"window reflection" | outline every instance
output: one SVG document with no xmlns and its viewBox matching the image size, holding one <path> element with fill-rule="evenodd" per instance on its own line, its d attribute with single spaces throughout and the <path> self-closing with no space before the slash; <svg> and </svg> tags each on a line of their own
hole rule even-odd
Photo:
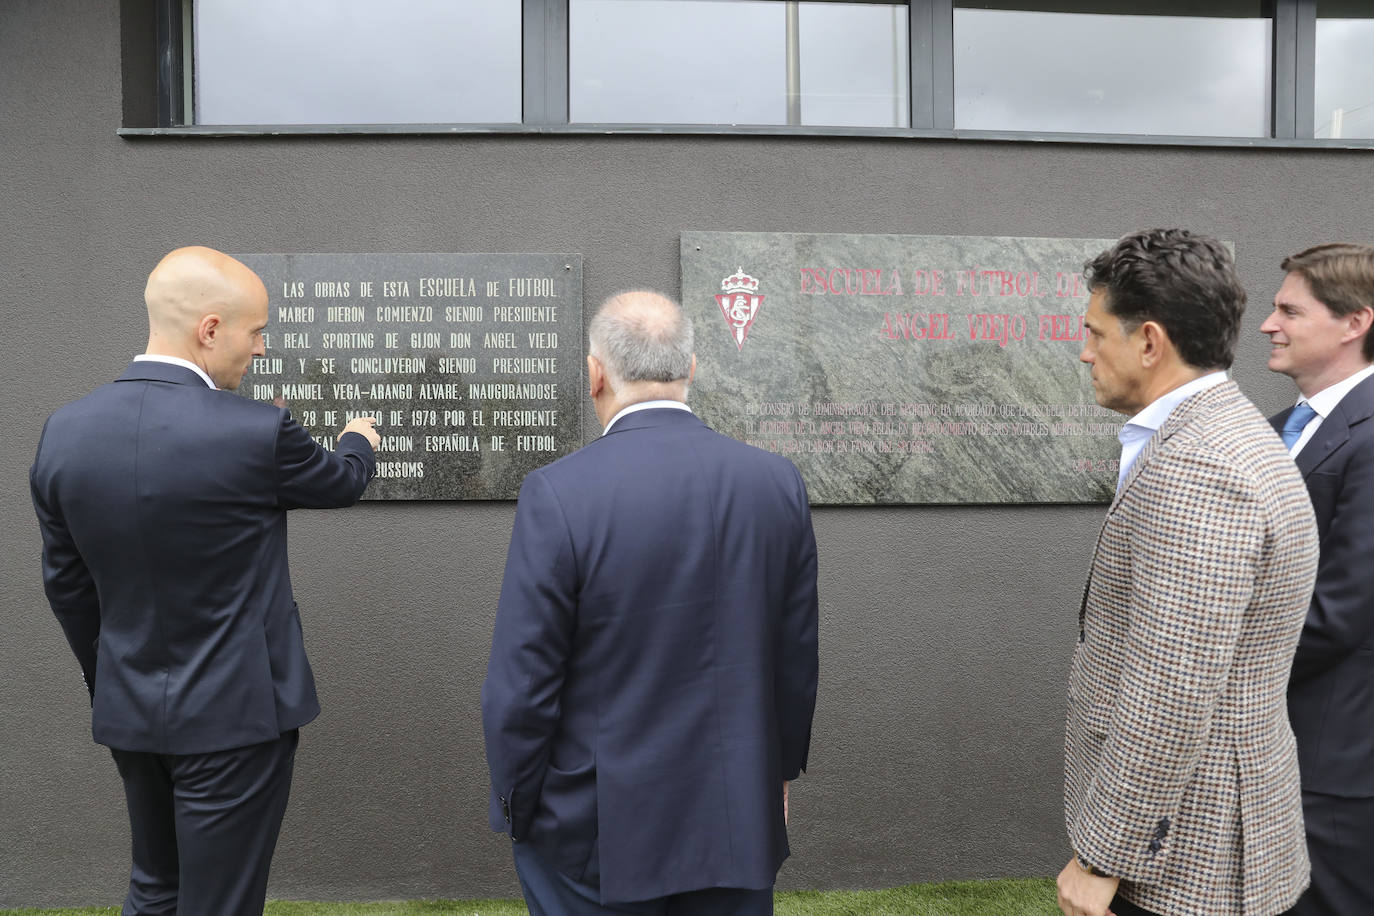
<svg viewBox="0 0 1374 916">
<path fill-rule="evenodd" d="M 1212 136 L 1267 136 L 1269 132 L 1272 23 L 1268 18 L 1095 14 L 960 8 L 954 16 L 955 122 L 958 128 L 1019 131 Z"/>
<path fill-rule="evenodd" d="M 1318 138 L 1374 138 L 1374 18 L 1319 18 L 1316 24 L 1314 134 Z M 1326 11 L 1324 5 L 1318 8 L 1319 13 Z"/>
<path fill-rule="evenodd" d="M 793 42 L 801 106 L 791 116 L 799 123 L 815 125 L 906 126 L 909 122 L 906 4 L 798 3 L 795 31 L 787 26 L 787 4 L 765 0 L 571 0 L 569 29 L 570 120 L 585 123 L 699 123 L 776 125 L 788 123 L 788 42 Z"/>
<path fill-rule="evenodd" d="M 521 119 L 521 5 L 511 0 L 388 0 L 290 0 L 196 0 L 194 7 L 195 121 L 202 124 L 518 123 Z"/>
</svg>

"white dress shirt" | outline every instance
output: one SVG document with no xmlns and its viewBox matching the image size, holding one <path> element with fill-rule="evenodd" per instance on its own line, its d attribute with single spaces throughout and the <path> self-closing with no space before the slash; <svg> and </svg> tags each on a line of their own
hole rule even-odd
<svg viewBox="0 0 1374 916">
<path fill-rule="evenodd" d="M 1164 423 L 1175 408 L 1190 396 L 1228 380 L 1226 372 L 1218 371 L 1197 378 L 1164 394 L 1128 420 L 1118 435 L 1122 448 L 1117 487 L 1118 491 L 1124 482 L 1131 467 L 1148 441 Z"/>
<path fill-rule="evenodd" d="M 196 373 L 212 389 L 218 390 L 215 384 L 202 368 L 187 360 L 173 356 L 150 354 L 141 354 L 134 356 L 133 361 L 155 361 L 179 366 L 190 369 Z"/>
<path fill-rule="evenodd" d="M 609 432 L 616 422 L 623 417 L 634 412 L 650 409 L 667 408 L 684 410 L 690 413 L 692 412 L 689 406 L 681 401 L 661 399 L 642 402 L 629 405 L 618 412 L 607 424 L 603 431 L 603 435 Z"/>
<path fill-rule="evenodd" d="M 1298 404 L 1305 402 L 1309 404 L 1316 414 L 1308 423 L 1290 450 L 1290 454 L 1295 458 L 1315 434 L 1323 421 L 1343 398 L 1357 385 L 1374 373 L 1373 364 L 1341 381 L 1327 387 L 1309 398 L 1299 398 Z"/>
</svg>

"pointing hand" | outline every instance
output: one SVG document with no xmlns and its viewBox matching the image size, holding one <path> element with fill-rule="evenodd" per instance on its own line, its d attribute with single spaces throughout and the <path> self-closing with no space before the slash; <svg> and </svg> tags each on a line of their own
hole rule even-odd
<svg viewBox="0 0 1374 916">
<path fill-rule="evenodd" d="M 348 422 L 340 434 L 341 437 L 344 433 L 354 432 L 364 436 L 375 451 L 381 440 L 374 427 L 377 421 L 376 417 L 356 417 Z"/>
</svg>

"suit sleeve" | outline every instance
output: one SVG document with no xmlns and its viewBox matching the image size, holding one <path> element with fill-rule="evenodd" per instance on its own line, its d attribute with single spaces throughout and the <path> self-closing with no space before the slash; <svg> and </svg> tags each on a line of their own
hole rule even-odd
<svg viewBox="0 0 1374 916">
<path fill-rule="evenodd" d="M 43 487 L 38 470 L 43 447 L 40 440 L 39 457 L 30 473 L 31 493 L 42 536 L 42 569 L 45 592 L 52 609 L 80 666 L 87 690 L 93 699 L 96 680 L 97 650 L 101 624 L 98 595 L 93 578 L 68 529 L 59 505 Z"/>
<path fill-rule="evenodd" d="M 362 435 L 350 432 L 338 438 L 335 452 L 329 452 L 312 439 L 303 427 L 290 416 L 289 412 L 282 410 L 276 445 L 276 460 L 278 476 L 278 502 L 285 508 L 338 508 L 352 505 L 360 499 L 375 470 L 375 457 L 370 444 Z"/>
<path fill-rule="evenodd" d="M 818 627 L 817 552 L 806 488 L 800 475 L 793 466 L 798 504 L 798 544 L 792 565 L 780 622 L 780 637 L 775 690 L 781 746 L 782 779 L 793 780 L 806 769 L 817 690 L 818 668 Z"/>
<path fill-rule="evenodd" d="M 1294 661 L 1292 683 L 1300 683 L 1333 667 L 1374 636 L 1374 580 L 1368 565 L 1374 557 L 1374 441 L 1364 440 L 1345 463 L 1343 476 L 1311 474 L 1308 478 L 1309 487 L 1332 485 L 1336 488 L 1333 510 L 1322 539 L 1316 585 Z"/>
<path fill-rule="evenodd" d="M 491 826 L 518 839 L 526 834 L 536 809 L 548 763 L 552 738 L 560 722 L 562 689 L 576 621 L 576 571 L 570 532 L 556 494 L 539 470 L 528 475 L 520 491 L 495 624 L 487 674 L 481 693 L 485 744 L 492 785 Z"/>
<path fill-rule="evenodd" d="M 1263 521 L 1253 488 L 1210 453 L 1185 452 L 1159 470 L 1169 483 L 1156 489 L 1162 494 L 1131 541 L 1130 606 L 1133 612 L 1125 640 L 1115 709 L 1110 710 L 1102 756 L 1071 839 L 1075 851 L 1110 875 L 1141 883 L 1159 882 L 1173 846 L 1169 835 L 1187 787 L 1196 771 L 1233 663 L 1245 613 L 1251 602 L 1264 539 Z"/>
</svg>

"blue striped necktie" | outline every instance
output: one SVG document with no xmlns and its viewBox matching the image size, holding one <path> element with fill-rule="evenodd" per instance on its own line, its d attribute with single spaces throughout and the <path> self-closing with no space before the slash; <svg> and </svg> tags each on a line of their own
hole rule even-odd
<svg viewBox="0 0 1374 916">
<path fill-rule="evenodd" d="M 1296 404 L 1283 426 L 1281 437 L 1285 447 L 1291 451 L 1294 445 L 1298 441 L 1309 422 L 1316 416 L 1316 412 L 1307 401 Z"/>
</svg>

